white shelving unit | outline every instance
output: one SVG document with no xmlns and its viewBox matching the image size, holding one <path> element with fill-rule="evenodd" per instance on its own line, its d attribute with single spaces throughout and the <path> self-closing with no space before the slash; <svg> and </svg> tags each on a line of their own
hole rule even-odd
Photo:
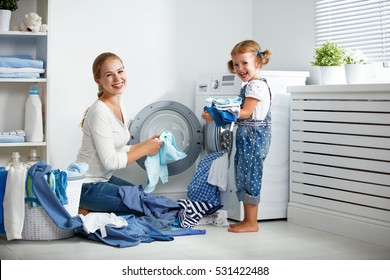
<svg viewBox="0 0 390 280">
<path fill-rule="evenodd" d="M 19 129 L 24 130 L 25 105 L 31 85 L 37 85 L 39 89 L 43 107 L 44 135 L 44 142 L 3 143 L 0 143 L 0 166 L 6 165 L 11 156 L 12 152 L 20 152 L 23 161 L 27 160 L 30 150 L 34 147 L 42 160 L 49 161 L 48 154 L 48 130 L 47 132 L 48 101 L 49 95 L 47 91 L 48 74 L 47 69 L 47 53 L 48 47 L 47 33 L 17 32 L 19 31 L 6 31 L 0 33 L 0 56 L 19 55 L 30 55 L 33 59 L 42 60 L 44 63 L 45 73 L 41 74 L 41 78 L 30 79 L 8 78 L 0 78 L 0 131 L 11 131 Z M 14 14 L 19 18 L 13 19 L 17 22 L 22 20 L 21 15 L 30 12 L 36 12 L 47 20 L 47 10 L 48 0 L 43 0 L 31 1 L 23 0 L 19 2 L 18 13 Z"/>
</svg>

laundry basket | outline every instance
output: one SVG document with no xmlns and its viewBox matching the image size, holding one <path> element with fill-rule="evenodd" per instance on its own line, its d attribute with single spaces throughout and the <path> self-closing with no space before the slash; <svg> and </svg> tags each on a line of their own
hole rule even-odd
<svg viewBox="0 0 390 280">
<path fill-rule="evenodd" d="M 32 207 L 27 204 L 25 206 L 25 214 L 24 225 L 22 233 L 22 240 L 55 240 L 69 238 L 74 235 L 74 230 L 64 230 L 57 227 L 41 206 L 37 207 Z M 78 211 L 82 185 L 85 180 L 80 178 L 79 180 L 68 180 L 68 185 L 66 191 L 68 199 L 68 204 L 64 205 L 64 207 L 69 213 L 72 217 L 77 215 Z"/>
</svg>

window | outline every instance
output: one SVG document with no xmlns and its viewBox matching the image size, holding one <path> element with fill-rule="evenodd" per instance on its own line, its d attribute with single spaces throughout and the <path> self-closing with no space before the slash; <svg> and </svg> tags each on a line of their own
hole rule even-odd
<svg viewBox="0 0 390 280">
<path fill-rule="evenodd" d="M 385 62 L 390 61 L 390 0 L 316 0 L 315 11 L 316 45 L 319 46 L 328 40 L 336 43 L 345 49 L 362 50 L 368 59 L 373 62 Z"/>
</svg>

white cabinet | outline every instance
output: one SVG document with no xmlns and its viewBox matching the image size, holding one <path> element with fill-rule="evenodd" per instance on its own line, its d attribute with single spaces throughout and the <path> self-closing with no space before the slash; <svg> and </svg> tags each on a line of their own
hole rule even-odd
<svg viewBox="0 0 390 280">
<path fill-rule="evenodd" d="M 48 161 L 48 141 L 47 136 L 48 134 L 47 127 L 48 106 L 47 108 L 49 94 L 47 91 L 48 74 L 47 69 L 47 33 L 37 33 L 10 31 L 6 32 L 0 32 L 0 56 L 21 55 L 29 55 L 32 59 L 41 60 L 44 62 L 45 73 L 39 78 L 0 78 L 0 131 L 24 130 L 25 105 L 31 85 L 37 85 L 39 89 L 43 107 L 44 137 L 44 142 L 0 143 L 0 166 L 4 166 L 10 159 L 12 152 L 20 152 L 23 161 L 27 160 L 30 151 L 33 147 L 37 150 L 38 154 L 42 160 Z M 23 0 L 19 1 L 18 18 L 14 19 L 15 23 L 23 20 L 21 14 L 31 12 L 36 12 L 47 20 L 47 14 L 47 1 L 31 1 Z M 36 5 L 31 6 L 31 2 Z"/>
<path fill-rule="evenodd" d="M 289 88 L 291 95 L 290 156 L 290 201 L 288 207 L 288 221 L 330 232 L 388 246 L 390 246 L 390 84 L 377 84 L 365 85 L 340 85 L 293 87 Z"/>
</svg>

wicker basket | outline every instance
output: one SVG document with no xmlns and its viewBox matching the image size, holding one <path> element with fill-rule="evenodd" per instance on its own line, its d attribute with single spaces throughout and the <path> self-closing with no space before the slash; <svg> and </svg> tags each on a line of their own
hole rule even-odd
<svg viewBox="0 0 390 280">
<path fill-rule="evenodd" d="M 63 230 L 57 227 L 41 206 L 37 207 L 32 207 L 26 204 L 25 209 L 25 214 L 24 227 L 22 233 L 22 240 L 55 240 L 69 238 L 74 235 L 74 230 Z M 79 203 L 81 192 L 81 187 L 84 181 L 85 180 L 77 180 L 73 181 L 68 181 L 68 184 L 66 192 L 68 199 L 68 204 L 63 206 L 69 213 L 72 217 L 78 214 Z"/>
</svg>

